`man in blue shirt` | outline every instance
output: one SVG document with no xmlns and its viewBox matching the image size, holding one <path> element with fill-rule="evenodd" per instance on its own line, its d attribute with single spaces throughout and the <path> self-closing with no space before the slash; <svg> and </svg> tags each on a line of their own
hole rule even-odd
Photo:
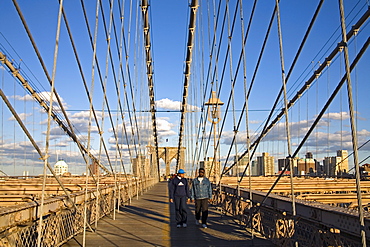
<svg viewBox="0 0 370 247">
<path fill-rule="evenodd" d="M 205 171 L 204 168 L 199 168 L 198 173 L 198 177 L 193 180 L 191 190 L 191 198 L 193 203 L 195 198 L 195 209 L 196 225 L 199 225 L 199 221 L 202 215 L 202 226 L 203 228 L 207 228 L 207 224 L 206 224 L 208 216 L 208 205 L 212 198 L 212 186 L 208 178 L 204 176 Z"/>
<path fill-rule="evenodd" d="M 187 205 L 186 205 L 190 200 L 190 196 L 188 184 L 188 179 L 184 178 L 185 172 L 183 169 L 179 169 L 176 176 L 169 182 L 169 192 L 170 202 L 175 204 L 175 205 L 177 228 L 181 227 L 181 226 L 185 228 L 187 227 Z"/>
</svg>

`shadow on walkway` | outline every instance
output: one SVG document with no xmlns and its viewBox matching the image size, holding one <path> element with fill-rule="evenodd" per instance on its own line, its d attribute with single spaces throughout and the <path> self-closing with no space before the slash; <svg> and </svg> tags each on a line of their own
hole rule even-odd
<svg viewBox="0 0 370 247">
<path fill-rule="evenodd" d="M 86 232 L 86 246 L 175 246 L 253 246 L 274 246 L 270 241 L 258 238 L 251 239 L 250 235 L 243 229 L 229 216 L 221 216 L 211 205 L 208 223 L 209 228 L 205 229 L 195 225 L 194 210 L 194 204 L 188 204 L 188 228 L 176 228 L 174 205 L 168 202 L 168 195 L 167 182 L 162 182 L 157 184 L 138 199 L 134 198 L 130 205 L 122 207 L 120 211 L 116 213 L 116 218 L 114 221 L 111 216 L 106 216 L 98 222 L 98 227 L 96 232 Z M 82 246 L 82 233 L 62 246 Z"/>
</svg>

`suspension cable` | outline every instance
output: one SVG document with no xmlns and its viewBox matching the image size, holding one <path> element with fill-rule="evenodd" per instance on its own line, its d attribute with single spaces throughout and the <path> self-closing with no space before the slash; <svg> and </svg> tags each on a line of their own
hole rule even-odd
<svg viewBox="0 0 370 247">
<path fill-rule="evenodd" d="M 310 135 L 316 127 L 318 123 L 321 119 L 324 114 L 337 95 L 343 85 L 346 81 L 346 79 L 347 75 L 344 75 L 322 109 L 306 134 L 299 144 L 295 151 L 292 155 L 292 160 L 298 154 Z M 258 211 L 265 202 L 287 169 L 289 165 L 287 162 L 285 166 L 269 190 L 264 197 L 260 204 L 256 209 L 255 212 L 259 212 Z M 352 71 L 354 69 L 361 58 L 365 53 L 370 44 L 370 37 L 369 37 L 353 61 L 350 67 L 350 71 Z M 251 219 L 250 219 L 248 223 L 246 224 L 248 225 Z"/>
<path fill-rule="evenodd" d="M 344 53 L 346 74 L 348 101 L 350 113 L 350 118 L 352 139 L 354 163 L 356 171 L 355 173 L 356 179 L 356 189 L 357 193 L 358 207 L 360 226 L 361 235 L 362 241 L 362 245 L 366 247 L 366 239 L 364 218 L 364 214 L 362 206 L 362 200 L 360 180 L 360 171 L 358 161 L 358 142 L 353 105 L 352 86 L 350 72 L 350 66 L 348 50 L 347 43 L 346 26 L 345 22 L 344 11 L 343 0 L 339 0 L 340 14 L 341 28 L 342 34 L 342 38 L 344 49 Z"/>
<path fill-rule="evenodd" d="M 266 32 L 262 47 L 259 56 L 254 73 L 252 77 L 247 96 L 248 99 L 253 86 L 254 82 L 260 63 L 262 59 L 262 55 L 263 55 L 271 29 L 275 14 L 275 7 L 274 10 L 270 19 L 269 25 Z M 236 163 L 236 160 L 233 165 L 228 168 L 229 169 L 223 169 L 223 173 L 222 175 L 227 173 Z M 224 168 L 226 168 L 226 165 L 228 161 L 229 155 L 231 151 L 230 147 L 229 152 L 229 153 L 225 161 L 225 163 Z M 238 130 L 241 123 L 242 115 L 241 115 L 238 122 Z M 238 160 L 242 159 L 245 154 L 244 152 L 242 155 L 238 157 Z M 241 59 L 241 55 L 239 58 L 238 67 L 239 69 Z M 245 111 L 245 103 L 242 110 L 242 112 Z M 232 144 L 234 143 L 235 139 L 232 139 Z M 225 118 L 222 125 L 223 126 L 224 126 L 225 120 Z M 246 39 L 244 40 L 244 44 L 245 46 Z M 252 156 L 250 158 L 251 160 L 253 156 L 252 152 Z M 242 175 L 241 180 L 243 177 Z"/>
<path fill-rule="evenodd" d="M 50 86 L 52 82 L 45 64 L 38 49 L 31 33 L 23 15 L 16 0 L 12 0 L 14 5 L 16 9 L 29 38 L 36 54 L 45 74 L 50 84 Z M 68 129 L 68 132 L 71 132 L 72 135 L 75 136 L 74 130 L 66 112 L 59 96 L 54 87 L 54 92 L 53 92 L 56 98 L 60 108 L 66 121 L 69 128 L 70 129 L 67 128 L 64 130 L 67 131 L 66 129 Z"/>
<path fill-rule="evenodd" d="M 184 127 L 184 123 L 187 111 L 187 105 L 188 89 L 190 82 L 191 69 L 194 43 L 195 33 L 196 26 L 197 12 L 199 5 L 198 0 L 192 0 L 190 7 L 190 17 L 188 30 L 187 49 L 185 64 L 184 78 L 183 93 L 182 99 L 181 110 L 180 109 L 181 115 L 179 133 L 179 137 L 177 155 L 176 171 L 181 167 L 179 163 L 183 157 L 181 157 L 181 152 L 182 142 Z M 181 164 L 182 166 L 185 164 Z"/>
<path fill-rule="evenodd" d="M 90 94 L 84 74 L 82 69 L 82 65 L 80 59 L 78 55 L 77 50 L 72 34 L 65 11 L 63 10 L 63 14 L 64 20 L 69 38 L 72 46 L 75 57 L 79 70 L 85 90 L 87 96 L 89 101 L 91 104 L 92 113 L 99 133 L 102 131 L 100 125 L 98 121 L 98 116 L 97 118 L 96 112 L 93 105 L 92 104 L 92 98 Z M 108 158 L 108 163 L 110 167 L 113 174 L 113 168 L 110 161 L 108 153 L 108 150 L 104 141 L 103 140 L 103 145 L 106 155 Z M 83 155 L 84 159 L 85 159 L 85 163 L 88 162 L 86 159 L 85 155 Z M 108 170 L 104 169 L 102 169 L 106 171 Z"/>
<path fill-rule="evenodd" d="M 145 48 L 146 61 L 147 77 L 149 93 L 150 103 L 150 109 L 152 118 L 152 122 L 154 141 L 156 156 L 156 161 L 158 173 L 158 180 L 160 180 L 159 154 L 158 147 L 158 135 L 156 119 L 156 111 L 154 94 L 154 90 L 153 75 L 154 72 L 152 64 L 153 65 L 151 50 L 150 30 L 149 21 L 149 15 L 148 10 L 149 6 L 148 4 L 148 0 L 142 0 L 141 11 L 142 9 L 143 22 L 144 26 L 143 28 Z"/>
<path fill-rule="evenodd" d="M 321 74 L 323 70 L 327 67 L 339 51 L 342 44 L 338 44 L 325 60 L 313 74 L 306 82 L 305 84 L 296 94 L 289 102 L 288 107 L 289 108 L 295 104 L 295 103 L 303 94 L 310 86 L 317 76 Z M 284 111 L 281 111 L 272 122 L 268 125 L 268 120 L 261 133 L 258 137 L 256 141 L 253 142 L 249 148 L 253 149 L 255 145 L 259 145 L 258 144 L 265 135 L 273 128 L 284 113 Z M 351 38 L 355 33 L 366 21 L 370 16 L 370 7 L 359 20 L 356 24 L 352 26 L 351 30 L 347 34 L 347 40 Z M 223 172 L 224 174 L 228 172 L 235 164 L 235 163 Z M 238 158 L 241 159 L 246 155 L 247 151 L 246 151 Z M 245 107 L 242 108 L 245 110 Z M 253 158 L 253 153 L 252 156 Z"/>
<path fill-rule="evenodd" d="M 290 157 L 292 153 L 291 152 L 291 138 L 290 133 L 288 113 L 288 109 L 287 105 L 288 103 L 287 99 L 286 86 L 285 69 L 285 65 L 282 38 L 282 34 L 280 18 L 280 11 L 279 2 L 280 1 L 276 0 L 276 13 L 278 29 L 279 43 L 280 56 L 281 68 L 281 72 L 283 88 L 284 96 L 284 108 L 285 124 L 287 141 L 288 153 L 289 157 L 288 160 L 290 168 L 290 184 L 291 188 L 292 210 L 292 216 L 294 220 L 295 221 L 296 213 L 296 209 L 295 198 L 293 178 L 294 174 L 293 160 Z M 296 246 L 298 246 L 298 244 L 297 240 L 293 237 Z"/>
<path fill-rule="evenodd" d="M 49 153 L 49 147 L 50 129 L 52 113 L 52 108 L 54 99 L 55 77 L 56 73 L 57 61 L 59 46 L 60 25 L 61 25 L 62 12 L 63 0 L 61 0 L 59 5 L 58 18 L 56 34 L 54 52 L 53 67 L 51 83 L 50 97 L 49 104 L 50 104 L 48 113 L 47 124 L 46 138 L 45 145 L 45 155 L 42 159 L 44 160 L 43 175 L 43 179 L 42 190 L 40 210 L 41 213 L 39 219 L 37 243 L 37 246 L 40 247 L 43 234 L 42 235 L 43 229 L 43 217 L 42 212 L 43 212 L 45 196 L 46 180 L 46 175 L 47 177 L 46 170 L 48 161 Z"/>
</svg>

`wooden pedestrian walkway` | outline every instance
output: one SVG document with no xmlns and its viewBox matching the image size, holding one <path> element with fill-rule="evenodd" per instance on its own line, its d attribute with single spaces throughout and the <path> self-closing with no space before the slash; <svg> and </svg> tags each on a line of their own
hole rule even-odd
<svg viewBox="0 0 370 247">
<path fill-rule="evenodd" d="M 270 241 L 256 237 L 252 239 L 250 235 L 231 218 L 225 215 L 221 216 L 217 210 L 211 206 L 210 208 L 208 224 L 209 228 L 205 229 L 195 225 L 194 210 L 194 204 L 189 204 L 188 215 L 188 228 L 176 228 L 176 224 L 174 214 L 174 206 L 168 202 L 168 195 L 167 182 L 162 182 L 157 184 L 138 199 L 133 199 L 131 205 L 122 207 L 120 212 L 116 213 L 116 219 L 114 220 L 110 217 L 105 217 L 99 221 L 97 232 L 87 232 L 86 237 L 86 246 L 99 246 L 103 247 L 112 246 L 178 246 L 239 246 L 274 246 Z M 82 246 L 82 233 L 62 246 L 64 247 Z"/>
</svg>

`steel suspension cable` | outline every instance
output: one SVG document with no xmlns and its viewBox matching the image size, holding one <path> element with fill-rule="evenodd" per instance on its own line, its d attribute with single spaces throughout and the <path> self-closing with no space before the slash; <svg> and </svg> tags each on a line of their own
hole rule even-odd
<svg viewBox="0 0 370 247">
<path fill-rule="evenodd" d="M 104 98 L 106 106 L 107 106 L 108 114 L 115 140 L 118 140 L 118 137 L 117 132 L 114 126 L 114 123 L 110 108 L 106 94 L 104 94 Z M 118 87 L 117 83 L 115 70 L 114 68 L 112 54 L 110 49 L 108 49 L 112 71 L 116 88 L 116 92 Z M 104 11 L 102 5 L 99 7 L 101 8 L 103 24 L 107 42 L 110 42 L 110 37 L 108 37 L 108 33 L 106 25 L 106 23 L 104 15 Z M 123 163 L 123 158 L 121 150 L 117 145 L 118 152 L 119 152 L 120 160 L 122 166 L 128 182 L 128 180 L 126 170 Z M 101 75 L 99 72 L 100 78 L 100 80 L 103 92 L 106 91 L 106 84 L 105 86 L 101 77 Z M 118 97 L 118 101 L 120 108 L 121 116 L 123 116 L 123 112 L 120 100 Z M 117 141 L 116 141 L 116 145 L 119 142 Z"/>
<path fill-rule="evenodd" d="M 211 96 L 212 91 L 216 91 L 217 97 L 218 99 L 220 96 L 220 94 L 223 83 L 223 80 L 225 75 L 227 64 L 228 58 L 227 60 L 230 51 L 228 47 L 225 54 L 225 59 L 222 68 L 220 83 L 220 85 L 218 85 L 218 65 L 219 55 L 221 51 L 222 37 L 222 35 L 224 31 L 224 26 L 225 28 L 227 14 L 225 9 L 224 16 L 221 31 L 220 37 L 219 48 L 217 52 L 215 64 L 215 68 L 213 72 L 212 85 L 210 94 Z M 212 134 L 215 130 L 213 130 L 214 126 L 212 124 L 207 138 L 208 142 L 206 148 L 206 152 L 207 152 L 210 145 L 211 136 Z M 232 30 L 234 30 L 235 21 L 236 19 L 237 8 L 236 8 L 233 20 Z M 219 131 L 219 135 L 221 136 L 224 125 L 226 118 L 223 118 L 222 126 L 221 127 L 221 131 Z M 227 113 L 230 103 L 230 93 L 226 109 L 224 114 L 226 117 L 226 111 Z M 219 141 L 218 139 L 217 144 L 215 144 L 215 149 L 218 149 Z M 213 89 L 214 81 L 216 81 L 216 85 L 215 88 L 217 89 Z M 233 34 L 233 31 L 230 32 Z M 235 84 L 235 79 L 234 82 Z"/>
<path fill-rule="evenodd" d="M 99 10 L 100 0 L 96 0 L 95 18 L 94 39 L 90 36 L 90 40 L 94 43 L 92 43 L 93 53 L 91 64 L 92 64 L 91 71 L 91 90 L 90 88 L 91 95 L 91 99 L 89 103 L 89 114 L 88 135 L 88 148 L 90 148 L 91 136 L 92 118 L 93 112 L 92 114 L 93 104 L 93 98 L 95 86 L 95 71 L 96 61 L 95 57 L 96 57 L 97 44 L 98 24 Z M 85 190 L 84 206 L 83 225 L 83 237 L 82 246 L 85 247 L 86 243 L 86 226 L 88 221 L 87 220 L 87 203 L 88 182 L 89 162 L 86 162 L 86 166 L 85 173 L 86 171 Z"/>
<path fill-rule="evenodd" d="M 94 48 L 94 46 L 90 29 L 90 27 L 86 13 L 86 10 L 83 3 L 83 0 L 80 1 L 82 6 L 85 19 L 85 21 L 87 28 L 90 40 L 90 43 L 92 47 L 93 50 Z M 107 97 L 104 97 L 104 99 L 106 103 L 109 115 L 110 122 L 112 127 L 115 138 L 117 138 L 116 130 L 115 130 L 111 112 L 110 109 Z M 97 58 L 95 54 L 93 58 L 95 60 L 96 66 L 100 81 L 103 91 L 104 91 L 104 88 L 102 76 L 100 69 L 99 63 Z M 120 159 L 121 166 L 122 166 L 124 171 L 125 177 L 129 187 L 130 187 L 130 183 L 129 183 L 126 171 L 124 166 L 121 152 L 119 148 L 118 147 L 119 153 L 121 158 Z M 109 159 L 109 156 L 107 156 L 107 159 Z"/>
<path fill-rule="evenodd" d="M 111 33 L 113 14 L 113 3 L 114 2 L 110 1 L 109 23 L 109 26 L 107 36 L 106 58 L 105 67 L 104 88 L 103 95 L 104 93 L 104 98 L 106 98 L 106 86 L 108 78 L 109 66 L 109 61 L 110 55 L 109 57 L 111 46 Z M 96 211 L 95 222 L 95 229 L 97 229 L 99 214 L 99 196 L 98 194 L 95 200 L 96 201 L 96 205 L 95 209 Z M 102 106 L 101 126 L 104 130 L 105 111 L 104 112 L 105 106 L 105 102 L 103 99 Z M 104 139 L 103 136 L 103 132 L 99 132 L 100 137 L 99 146 L 99 161 L 101 158 L 102 148 L 102 144 Z M 97 185 L 97 192 L 99 189 L 100 173 L 98 173 L 97 176 L 98 177 L 96 187 Z M 114 172 L 114 180 L 116 183 L 116 177 Z M 115 213 L 115 208 L 113 205 L 113 209 Z"/>
<path fill-rule="evenodd" d="M 206 99 L 208 84 L 209 79 L 210 81 L 211 74 L 211 70 L 213 63 L 212 63 L 214 55 L 216 51 L 215 47 L 217 46 L 216 32 L 218 25 L 218 21 L 220 13 L 221 7 L 221 1 L 219 1 L 219 4 L 217 9 L 217 13 L 214 17 L 214 21 L 212 45 L 210 47 L 210 59 L 207 71 L 207 78 L 204 80 L 206 81 L 204 90 L 203 91 L 203 97 L 201 97 L 202 100 L 201 105 L 204 106 Z M 201 152 L 203 150 L 204 150 L 204 159 L 205 161 L 206 151 L 204 147 L 203 149 L 203 144 L 205 139 L 206 139 L 205 130 L 207 121 L 207 117 L 208 111 L 204 111 L 204 107 L 203 106 L 202 108 L 202 112 L 199 124 L 200 126 L 197 136 L 197 140 L 200 139 L 200 134 L 202 135 L 201 138 L 200 145 L 198 142 L 196 148 L 198 151 L 198 158 L 194 159 L 196 160 L 200 160 Z M 208 31 L 210 34 L 210 28 L 208 23 Z M 217 60 L 218 54 L 216 54 L 216 62 Z M 213 5 L 214 7 L 215 5 L 215 1 Z"/>
<path fill-rule="evenodd" d="M 123 44 L 125 44 L 124 27 L 123 17 L 124 15 L 124 2 L 120 8 L 121 12 L 120 11 L 121 16 L 120 20 L 121 20 L 120 36 L 119 55 L 119 62 L 120 66 L 119 67 L 120 73 L 118 73 L 119 76 L 121 75 L 123 82 L 124 88 L 126 84 L 124 81 L 123 70 L 122 64 L 123 54 L 122 52 Z M 121 110 L 122 128 L 122 132 L 124 133 L 127 144 L 129 154 L 130 158 L 133 157 L 132 152 L 130 147 L 130 143 L 127 132 L 126 125 L 124 121 L 124 116 Z M 118 99 L 120 99 L 121 95 L 120 94 L 120 87 L 118 87 L 117 90 Z M 128 112 L 130 112 L 130 109 L 128 99 L 127 102 Z M 117 148 L 119 146 L 118 141 L 118 139 L 116 139 L 116 144 Z M 118 115 L 117 117 L 117 130 L 118 128 Z M 129 200 L 131 200 L 131 196 L 129 196 Z M 120 77 L 118 79 L 119 83 L 120 81 Z M 120 105 L 120 102 L 118 102 L 118 105 Z M 118 153 L 118 148 L 116 150 Z M 131 119 L 130 115 L 129 118 Z M 128 188 L 131 189 L 131 187 Z M 124 110 L 124 105 L 123 108 Z"/>
<path fill-rule="evenodd" d="M 32 45 L 40 63 L 47 78 L 51 86 L 51 79 L 47 69 L 44 62 L 38 49 L 31 33 L 29 29 L 25 19 L 19 6 L 17 2 L 17 0 L 12 0 L 15 7 L 23 25 Z M 53 92 L 57 100 L 59 106 L 61 110 L 69 128 L 68 130 L 67 128 L 64 130 L 70 132 L 73 137 L 71 138 L 76 140 L 76 136 L 74 132 L 74 129 L 71 124 L 67 114 L 64 108 L 60 98 L 55 89 L 54 87 L 54 92 Z"/>
<path fill-rule="evenodd" d="M 343 0 L 339 0 L 340 17 L 342 36 L 344 50 L 345 66 L 346 72 L 347 90 L 347 94 L 350 113 L 351 133 L 352 139 L 354 163 L 356 172 L 355 171 L 357 197 L 361 236 L 362 240 L 362 245 L 366 247 L 366 239 L 364 218 L 364 214 L 362 205 L 362 200 L 360 178 L 360 171 L 358 161 L 358 143 L 356 126 L 355 121 L 354 109 L 353 104 L 352 85 L 350 72 L 350 66 L 348 50 L 347 43 L 346 26 L 344 12 Z"/>
<path fill-rule="evenodd" d="M 160 180 L 159 154 L 158 147 L 158 135 L 156 119 L 156 111 L 154 93 L 153 73 L 154 73 L 152 61 L 151 46 L 150 31 L 148 7 L 149 9 L 148 0 L 142 0 L 141 11 L 142 9 L 143 25 L 144 40 L 146 60 L 147 77 L 149 93 L 150 103 L 150 110 L 152 118 L 152 125 L 153 129 L 154 143 L 156 155 L 156 161 L 158 173 L 158 180 Z"/>
<path fill-rule="evenodd" d="M 295 225 L 296 223 L 296 207 L 294 189 L 294 185 L 293 180 L 294 172 L 293 161 L 290 157 L 292 153 L 291 146 L 291 138 L 289 124 L 289 117 L 287 103 L 288 105 L 287 94 L 286 85 L 285 68 L 284 53 L 283 48 L 282 33 L 280 15 L 280 9 L 279 2 L 280 1 L 276 0 L 276 13 L 278 30 L 279 42 L 280 59 L 281 67 L 281 71 L 284 100 L 284 109 L 285 123 L 287 142 L 288 153 L 289 157 L 288 160 L 290 168 L 290 185 L 291 189 L 292 211 L 292 215 L 294 222 Z M 298 243 L 296 239 L 293 234 L 293 238 L 296 246 L 298 246 Z"/>
<path fill-rule="evenodd" d="M 187 44 L 187 52 L 185 62 L 183 93 L 181 107 L 181 111 L 180 109 L 181 115 L 179 133 L 179 137 L 177 155 L 176 172 L 179 167 L 179 163 L 182 159 L 181 155 L 182 139 L 183 139 L 184 123 L 186 117 L 187 109 L 188 88 L 190 83 L 191 70 L 193 53 L 194 42 L 196 25 L 197 16 L 197 12 L 199 5 L 198 0 L 192 0 L 190 7 L 190 16 L 188 29 Z"/>
<path fill-rule="evenodd" d="M 288 105 L 288 109 L 289 108 L 294 105 L 294 104 L 303 94 L 310 86 L 317 76 L 319 76 L 326 67 L 332 60 L 339 51 L 341 46 L 342 45 L 338 44 L 325 60 L 313 74 L 306 82 L 305 84 L 290 101 Z M 266 134 L 273 128 L 284 113 L 282 110 L 278 115 L 269 125 L 266 124 L 256 141 L 253 142 L 249 148 L 253 149 Z M 350 39 L 354 34 L 366 21 L 370 15 L 370 7 L 352 28 L 347 34 L 347 39 Z M 246 151 L 238 158 L 240 159 L 246 155 L 247 151 Z M 224 173 L 224 174 L 235 165 L 235 163 L 228 168 Z M 244 111 L 244 106 L 243 109 Z"/>
<path fill-rule="evenodd" d="M 246 144 L 248 148 L 250 144 L 249 133 L 249 113 L 248 111 L 249 107 L 247 93 L 248 89 L 247 78 L 247 64 L 245 50 L 244 39 L 245 41 L 247 36 L 248 36 L 254 11 L 256 6 L 257 0 L 255 0 L 253 6 L 252 11 L 246 32 L 245 36 L 244 33 L 244 23 L 243 4 L 241 0 L 240 7 L 241 30 L 241 32 L 242 52 L 243 72 L 243 83 L 244 89 L 245 113 L 246 136 Z M 252 178 L 251 180 L 252 173 L 251 166 L 249 166 L 249 179 L 248 184 L 250 205 L 248 206 L 251 206 L 253 192 L 252 194 Z M 248 149 L 247 158 L 247 164 L 251 163 L 250 162 L 250 153 Z M 251 230 L 252 240 L 254 237 L 254 229 L 252 226 Z M 238 178 L 238 186 L 240 189 L 240 183 Z M 237 169 L 238 175 L 239 177 L 239 169 Z M 237 154 L 236 155 L 235 159 L 238 159 Z M 254 215 L 250 216 L 254 217 Z M 240 196 L 240 191 L 239 194 Z"/>
<path fill-rule="evenodd" d="M 230 50 L 229 55 L 229 68 L 230 72 L 231 100 L 232 109 L 233 127 L 233 131 L 234 135 L 233 138 L 237 138 L 238 131 L 236 128 L 235 106 L 235 90 L 234 86 L 235 86 L 232 75 L 233 75 L 233 71 L 232 60 L 233 62 L 232 55 L 232 36 L 230 28 L 230 20 L 229 5 L 229 1 L 227 1 L 226 4 L 227 17 L 228 35 L 228 49 Z M 234 144 L 235 158 L 237 158 L 238 150 L 238 145 L 236 141 Z M 237 195 L 239 198 L 240 194 L 240 185 L 238 182 L 237 187 Z M 238 163 L 236 168 L 237 178 L 239 175 L 239 165 Z M 244 33 L 244 31 L 242 28 L 242 33 Z M 221 178 L 219 184 L 221 185 Z M 239 8 L 239 14 L 240 12 L 240 6 Z"/>
<path fill-rule="evenodd" d="M 117 82 L 114 64 L 113 65 L 113 60 L 111 50 L 109 50 L 109 53 L 112 72 L 114 79 L 116 89 L 116 93 L 117 91 L 119 86 Z M 105 33 L 108 41 L 108 36 L 107 31 L 106 24 L 103 7 L 101 6 L 102 15 L 103 23 L 105 29 Z M 120 99 L 120 97 L 118 97 L 118 104 L 122 119 L 124 115 L 123 112 L 123 108 Z M 116 43 L 117 50 L 119 50 L 116 29 L 115 30 L 114 18 L 112 24 L 113 26 L 115 35 L 114 35 Z M 137 124 L 136 115 L 137 114 L 134 114 L 136 126 L 136 134 L 140 140 L 140 136 Z M 138 152 L 136 146 L 136 141 L 134 137 L 132 140 L 135 144 L 133 146 L 135 150 L 136 156 L 138 156 Z M 130 122 L 131 126 L 135 126 L 132 123 L 132 119 L 130 111 L 128 110 L 129 117 Z M 131 128 L 132 136 L 135 136 L 135 128 Z M 127 96 L 126 95 L 127 105 L 127 106 L 129 110 L 129 105 Z M 124 92 L 126 93 L 126 85 L 124 88 Z M 111 123 L 113 127 L 113 122 L 111 119 Z M 123 74 L 121 74 L 122 78 L 124 78 Z M 113 128 L 113 132 L 115 130 L 114 126 Z M 112 3 L 112 0 L 110 0 L 110 3 Z M 134 112 L 136 111 L 134 108 Z M 120 21 L 123 22 L 123 20 Z M 131 86 L 131 81 L 130 84 Z M 134 100 L 133 103 L 134 105 Z"/>
<path fill-rule="evenodd" d="M 275 12 L 276 6 L 275 8 L 270 19 L 270 20 L 265 36 L 260 52 L 255 69 L 254 68 L 254 73 L 252 77 L 247 96 L 245 97 L 249 98 L 250 93 L 254 83 L 255 79 L 260 63 L 262 59 L 267 42 L 272 26 L 273 21 L 275 16 Z M 225 163 L 224 168 L 226 168 L 226 165 L 231 152 L 231 148 L 230 146 L 229 151 L 229 152 L 225 161 Z M 235 161 L 233 165 L 232 165 L 227 169 L 225 169 L 222 175 L 226 174 L 236 163 Z M 241 123 L 242 117 L 242 113 L 241 115 L 238 122 L 238 130 Z M 241 55 L 239 58 L 238 67 L 237 72 L 239 69 L 241 59 Z M 239 160 L 243 158 L 245 154 L 238 157 Z M 242 110 L 242 112 L 245 111 L 245 103 Z M 244 45 L 245 45 L 247 36 L 247 34 L 244 41 Z M 250 158 L 251 160 L 254 154 L 253 152 Z M 235 139 L 232 140 L 232 146 L 235 140 Z M 252 18 L 251 20 L 250 18 L 250 24 L 251 22 Z M 242 179 L 243 175 L 241 178 Z"/>
<path fill-rule="evenodd" d="M 292 155 L 292 160 L 298 154 L 310 135 L 316 127 L 318 123 L 321 119 L 324 114 L 339 92 L 346 80 L 347 75 L 345 74 L 342 78 L 322 109 L 302 140 L 299 144 L 295 151 Z M 256 212 L 258 212 L 261 207 L 265 202 L 287 169 L 289 165 L 287 162 L 285 166 L 269 190 L 264 197 L 259 206 L 258 205 L 255 211 Z M 370 44 L 370 37 L 369 37 L 353 61 L 350 67 L 350 71 L 352 71 L 356 66 L 359 61 L 366 51 Z M 250 219 L 247 224 L 248 225 L 251 220 L 252 219 Z"/>
<path fill-rule="evenodd" d="M 91 112 L 94 116 L 95 122 L 98 129 L 98 133 L 102 133 L 102 131 L 99 124 L 94 107 L 92 104 L 92 97 L 90 97 L 90 93 L 85 79 L 84 73 L 83 73 L 81 64 L 77 51 L 73 38 L 65 11 L 62 9 L 63 16 L 64 20 L 67 30 L 68 34 L 75 56 L 79 69 L 82 80 L 89 100 Z M 111 169 L 113 175 L 115 176 L 115 173 L 112 166 L 104 140 L 105 139 L 101 139 L 104 141 L 102 142 L 106 155 L 107 159 Z M 106 169 L 102 169 L 106 171 L 108 170 L 105 167 L 100 164 L 101 157 L 101 146 L 99 152 L 99 157 L 96 161 L 95 157 L 93 162 L 98 164 L 101 168 L 105 168 Z M 92 175 L 92 178 L 95 184 L 98 186 L 98 180 L 94 177 L 94 173 L 89 166 L 86 170 L 87 174 L 89 171 Z M 83 157 L 86 163 L 88 166 L 89 162 L 84 154 L 83 156 Z M 101 194 L 101 190 L 97 187 L 97 191 L 98 193 L 97 197 Z M 89 123 L 91 123 L 91 119 L 90 118 Z M 88 144 L 88 145 L 90 149 L 90 144 Z M 80 151 L 82 152 L 81 149 L 80 147 Z M 90 150 L 87 152 L 90 153 Z M 88 226 L 90 227 L 89 224 L 88 222 Z M 105 202 L 107 203 L 106 199 Z"/>
<path fill-rule="evenodd" d="M 80 59 L 78 55 L 77 49 L 73 38 L 69 23 L 68 24 L 68 19 L 64 10 L 63 8 L 63 17 L 66 27 L 67 31 L 73 51 L 78 67 L 83 83 L 89 102 L 90 103 L 92 103 L 92 98 L 90 94 L 84 74 L 82 69 L 82 65 Z M 96 112 L 93 105 L 91 105 L 92 113 L 99 133 L 102 131 L 97 118 Z M 110 166 L 112 173 L 114 173 L 113 168 L 110 161 L 107 148 L 105 143 L 103 139 L 103 145 L 106 155 L 108 158 L 108 163 Z M 84 154 L 83 157 L 85 159 L 85 163 L 88 163 L 87 158 Z M 101 167 L 102 169 L 102 165 L 100 165 Z"/>
<path fill-rule="evenodd" d="M 44 202 L 45 198 L 46 178 L 47 174 L 46 173 L 49 154 L 49 147 L 50 129 L 53 103 L 54 99 L 55 77 L 56 73 L 57 61 L 59 46 L 60 27 L 61 23 L 62 13 L 63 0 L 61 0 L 59 6 L 56 34 L 54 52 L 53 62 L 53 66 L 51 82 L 50 98 L 49 103 L 49 108 L 47 122 L 47 126 L 45 146 L 45 154 L 42 158 L 44 162 L 43 173 L 43 178 L 42 189 L 41 200 L 40 211 L 43 212 Z M 43 217 L 42 213 L 41 213 L 39 219 L 39 224 L 37 228 L 38 235 L 37 236 L 37 246 L 40 247 L 42 242 L 43 222 Z"/>
</svg>

